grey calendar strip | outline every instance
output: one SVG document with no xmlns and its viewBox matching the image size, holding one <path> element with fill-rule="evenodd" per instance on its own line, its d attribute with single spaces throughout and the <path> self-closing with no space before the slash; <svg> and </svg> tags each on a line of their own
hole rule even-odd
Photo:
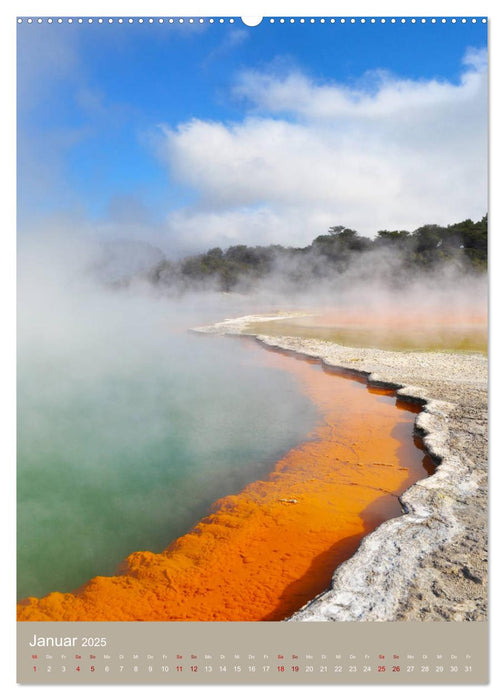
<svg viewBox="0 0 504 700">
<path fill-rule="evenodd" d="M 488 682 L 487 656 L 488 626 L 485 622 L 447 623 L 246 623 L 132 623 L 124 622 L 66 623 L 18 622 L 18 682 L 25 684 L 104 684 L 108 683 L 171 684 L 315 684 L 353 683 L 394 684 L 422 683 L 443 684 L 483 684 Z"/>
</svg>

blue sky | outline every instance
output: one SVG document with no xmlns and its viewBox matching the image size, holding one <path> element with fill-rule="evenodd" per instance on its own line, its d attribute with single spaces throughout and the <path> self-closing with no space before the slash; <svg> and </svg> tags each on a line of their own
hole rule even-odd
<svg viewBox="0 0 504 700">
<path fill-rule="evenodd" d="M 171 252 L 244 242 L 279 242 L 306 243 L 329 226 L 342 222 L 369 235 L 383 227 L 410 227 L 438 219 L 480 217 L 485 213 L 486 127 L 484 51 L 486 47 L 486 25 L 482 23 L 431 24 L 329 23 L 282 24 L 264 19 L 260 26 L 249 29 L 237 18 L 233 24 L 96 24 L 19 24 L 18 29 L 18 206 L 20 229 L 54 217 L 78 222 L 96 237 L 150 239 Z M 440 168 L 452 173 L 433 185 L 425 192 L 431 172 Z M 465 194 L 473 171 L 482 185 L 469 201 Z M 388 184 L 377 203 L 370 194 L 385 179 Z M 455 189 L 454 199 L 443 209 L 434 200 L 445 198 Z M 367 203 L 374 216 L 368 220 L 361 214 Z M 338 174 L 343 166 L 349 174 L 349 183 Z M 311 191 L 312 170 L 319 189 Z M 331 158 L 324 161 L 324 143 Z M 410 148 L 418 136 L 418 150 Z"/>
</svg>

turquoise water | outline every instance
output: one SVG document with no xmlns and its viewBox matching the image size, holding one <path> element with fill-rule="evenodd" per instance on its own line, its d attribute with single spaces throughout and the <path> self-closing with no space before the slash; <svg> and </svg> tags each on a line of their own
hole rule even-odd
<svg viewBox="0 0 504 700">
<path fill-rule="evenodd" d="M 122 559 L 135 550 L 161 551 L 208 512 L 210 506 L 217 498 L 236 491 L 267 472 L 273 461 L 304 436 L 316 420 L 316 410 L 307 398 L 300 394 L 293 376 L 261 365 L 261 348 L 240 339 L 185 334 L 182 321 L 168 324 L 159 305 L 154 315 L 135 313 L 134 303 L 127 313 L 102 314 L 97 327 L 96 314 L 58 315 L 55 323 L 21 332 L 19 357 L 18 422 L 18 598 L 74 589 L 94 575 L 112 575 Z"/>
</svg>

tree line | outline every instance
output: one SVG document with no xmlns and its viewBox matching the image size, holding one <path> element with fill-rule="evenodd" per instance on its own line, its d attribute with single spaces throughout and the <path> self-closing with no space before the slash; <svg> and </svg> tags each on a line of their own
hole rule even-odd
<svg viewBox="0 0 504 700">
<path fill-rule="evenodd" d="M 210 288 L 222 291 L 249 290 L 269 276 L 276 275 L 290 283 L 303 283 L 346 273 L 360 264 L 392 269 L 407 278 L 408 274 L 420 271 L 432 271 L 444 263 L 452 263 L 467 271 L 484 272 L 487 267 L 487 215 L 477 222 L 467 219 L 459 223 L 443 226 L 434 224 L 424 225 L 412 232 L 404 230 L 379 230 L 374 238 L 362 236 L 355 230 L 342 226 L 331 226 L 327 233 L 316 237 L 309 246 L 299 248 L 277 245 L 259 246 L 233 245 L 224 250 L 216 246 L 204 253 L 186 257 L 179 261 L 162 260 L 146 273 L 147 279 L 156 286 L 184 288 Z"/>
</svg>

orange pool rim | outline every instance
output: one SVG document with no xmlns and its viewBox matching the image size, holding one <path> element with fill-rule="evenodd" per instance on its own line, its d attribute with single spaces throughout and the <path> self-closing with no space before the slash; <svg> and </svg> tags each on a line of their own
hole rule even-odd
<svg viewBox="0 0 504 700">
<path fill-rule="evenodd" d="M 42 598 L 25 598 L 18 606 L 18 620 L 244 621 L 285 619 L 329 586 L 334 569 L 354 553 L 363 537 L 385 520 L 402 515 L 398 497 L 411 484 L 433 472 L 434 467 L 418 439 L 413 438 L 414 419 L 421 407 L 398 402 L 392 390 L 371 388 L 364 383 L 335 376 L 321 370 L 320 363 L 302 361 L 283 353 L 263 353 L 266 365 L 290 372 L 319 410 L 320 420 L 306 439 L 283 456 L 265 479 L 254 481 L 239 493 L 218 499 L 209 514 L 161 553 L 135 552 L 124 561 L 114 577 L 97 576 L 72 593 L 53 592 Z"/>
</svg>

